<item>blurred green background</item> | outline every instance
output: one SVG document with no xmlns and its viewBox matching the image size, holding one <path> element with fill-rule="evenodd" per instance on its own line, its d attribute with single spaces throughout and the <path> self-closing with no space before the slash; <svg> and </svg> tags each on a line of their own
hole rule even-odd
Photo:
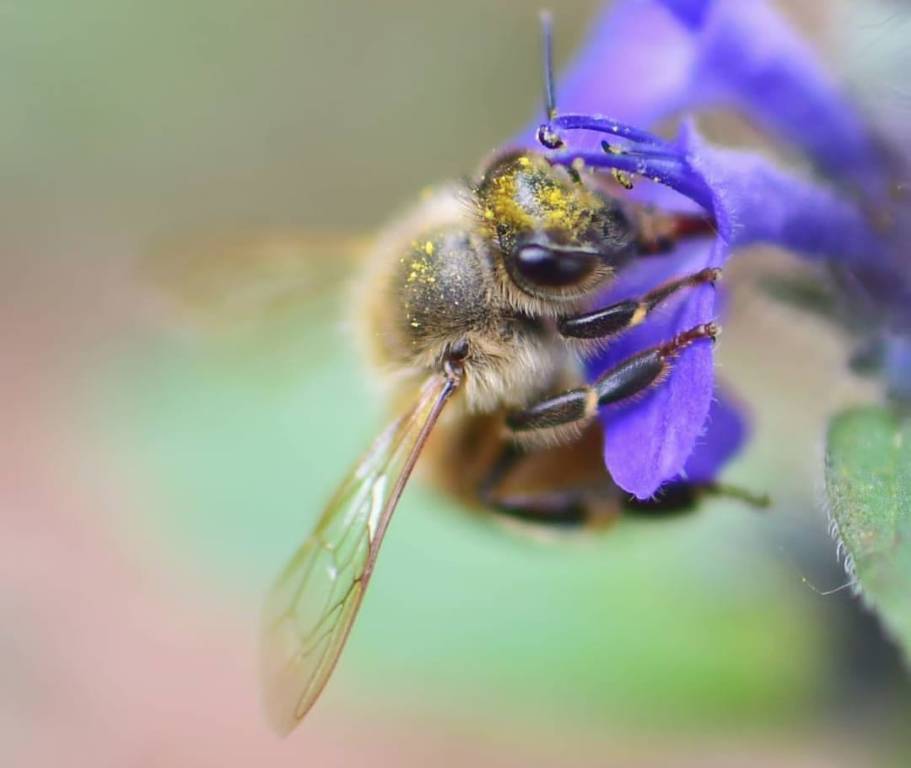
<svg viewBox="0 0 911 768">
<path fill-rule="evenodd" d="M 731 279 L 733 312 L 720 348 L 721 373 L 752 407 L 756 436 L 727 479 L 774 496 L 772 509 L 760 513 L 726 501 L 707 504 L 698 514 L 659 522 L 633 521 L 596 535 L 520 536 L 466 513 L 418 482 L 408 488 L 349 647 L 323 699 L 299 731 L 284 743 L 274 739 L 259 716 L 254 666 L 259 603 L 269 582 L 311 525 L 335 483 L 384 422 L 383 406 L 364 380 L 344 323 L 349 309 L 336 281 L 254 322 L 244 313 L 201 328 L 145 277 L 164 244 L 198 236 L 241 237 L 272 233 L 366 234 L 409 203 L 426 183 L 467 173 L 539 108 L 538 2 L 239 2 L 0 2 L 0 180 L 5 427 L 0 596 L 0 759 L 6 765 L 424 765 L 857 765 L 903 761 L 909 690 L 892 645 L 848 591 L 818 594 L 844 583 L 820 500 L 821 436 L 826 414 L 865 392 L 842 368 L 844 351 L 823 325 L 761 299 L 755 265 L 789 268 L 779 254 L 754 254 Z M 909 26 L 899 5 L 845 2 L 781 4 L 850 78 L 873 77 L 872 53 L 900 48 Z M 573 51 L 598 3 L 575 0 L 557 6 L 559 62 Z M 348 262 L 328 251 L 313 272 L 342 273 Z M 225 285 L 243 285 L 244 264 Z"/>
</svg>

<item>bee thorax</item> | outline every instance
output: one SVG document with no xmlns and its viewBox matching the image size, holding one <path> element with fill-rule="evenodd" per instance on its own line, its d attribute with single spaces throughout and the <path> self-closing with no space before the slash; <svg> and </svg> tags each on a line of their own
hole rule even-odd
<svg viewBox="0 0 911 768">
<path fill-rule="evenodd" d="M 488 412 L 506 405 L 521 406 L 553 383 L 571 356 L 554 331 L 551 321 L 529 314 L 516 306 L 502 289 L 503 273 L 495 266 L 498 255 L 478 227 L 471 208 L 464 204 L 465 190 L 449 189 L 419 207 L 415 214 L 387 232 L 376 251 L 363 288 L 367 312 L 362 316 L 374 363 L 397 378 L 421 380 L 430 372 L 441 370 L 447 354 L 465 345 L 467 352 L 460 364 L 464 371 L 464 398 L 471 411 Z"/>
</svg>

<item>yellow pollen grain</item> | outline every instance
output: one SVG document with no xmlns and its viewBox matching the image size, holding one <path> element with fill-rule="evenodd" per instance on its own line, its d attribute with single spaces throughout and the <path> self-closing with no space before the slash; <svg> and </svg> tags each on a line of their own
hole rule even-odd
<svg viewBox="0 0 911 768">
<path fill-rule="evenodd" d="M 434 252 L 434 247 L 433 242 L 428 240 L 424 245 L 424 251 L 428 256 L 432 256 Z"/>
<path fill-rule="evenodd" d="M 540 198 L 547 211 L 546 222 L 548 226 L 558 227 L 568 230 L 573 230 L 583 225 L 586 220 L 591 217 L 592 211 L 583 205 L 585 201 L 567 195 L 565 191 L 559 188 L 549 188 L 541 192 Z"/>
<path fill-rule="evenodd" d="M 625 172 L 617 169 L 611 169 L 611 173 L 614 179 L 623 187 L 628 190 L 633 189 L 633 182 L 631 176 Z"/>
<path fill-rule="evenodd" d="M 561 208 L 565 208 L 567 204 L 567 197 L 560 188 L 552 187 L 542 192 L 542 199 L 548 207 L 556 209 Z"/>
<path fill-rule="evenodd" d="M 409 271 L 406 280 L 407 284 L 412 284 L 419 282 L 426 284 L 430 284 L 435 283 L 435 279 L 433 269 L 431 265 L 426 259 L 424 254 L 433 249 L 432 243 L 428 241 L 419 248 L 416 248 L 417 254 L 410 262 Z"/>
</svg>

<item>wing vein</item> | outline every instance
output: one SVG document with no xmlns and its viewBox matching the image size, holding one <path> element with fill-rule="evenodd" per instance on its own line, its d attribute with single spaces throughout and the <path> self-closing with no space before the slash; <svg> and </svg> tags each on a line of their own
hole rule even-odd
<svg viewBox="0 0 911 768">
<path fill-rule="evenodd" d="M 378 553 L 392 516 L 422 450 L 442 410 L 461 382 L 461 372 L 448 367 L 445 375 L 434 375 L 425 382 L 413 407 L 381 433 L 363 457 L 350 470 L 318 520 L 314 530 L 283 571 L 269 595 L 263 617 L 262 668 L 264 703 L 268 717 L 279 733 L 289 733 L 310 708 L 326 684 L 347 639 L 375 565 Z"/>
</svg>

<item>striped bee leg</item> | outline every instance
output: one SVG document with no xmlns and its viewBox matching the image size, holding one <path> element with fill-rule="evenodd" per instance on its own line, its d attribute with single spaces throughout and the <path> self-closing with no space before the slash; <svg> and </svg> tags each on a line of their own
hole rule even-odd
<svg viewBox="0 0 911 768">
<path fill-rule="evenodd" d="M 695 273 L 666 283 L 637 299 L 631 299 L 600 309 L 580 315 L 563 317 L 558 320 L 558 329 L 563 337 L 586 340 L 597 340 L 609 338 L 639 324 L 659 305 L 680 290 L 703 284 L 713 284 L 720 279 L 721 270 L 717 268 L 707 268 Z"/>
<path fill-rule="evenodd" d="M 519 436 L 523 433 L 552 432 L 559 439 L 560 428 L 587 422 L 596 415 L 599 407 L 618 402 L 634 396 L 659 383 L 667 373 L 675 356 L 686 347 L 703 340 L 714 341 L 720 329 L 713 323 L 705 323 L 694 327 L 678 335 L 669 342 L 647 349 L 627 359 L 606 372 L 590 385 L 570 390 L 543 400 L 522 411 L 509 414 L 506 421 L 507 427 Z"/>
<path fill-rule="evenodd" d="M 676 481 L 663 486 L 654 498 L 639 500 L 616 486 L 604 468 L 599 441 L 585 440 L 580 443 L 561 446 L 542 456 L 536 453 L 525 453 L 514 445 L 506 444 L 498 461 L 493 464 L 477 491 L 477 499 L 492 513 L 521 523 L 552 528 L 601 528 L 623 515 L 655 520 L 692 513 L 705 501 L 718 498 L 737 502 L 755 509 L 766 509 L 770 504 L 769 496 L 740 487 L 718 482 L 700 483 Z M 551 469 L 551 476 L 544 476 Z"/>
<path fill-rule="evenodd" d="M 521 523 L 558 528 L 573 528 L 602 525 L 617 518 L 620 514 L 623 495 L 607 474 L 601 458 L 601 432 L 594 427 L 572 443 L 528 452 L 511 441 L 504 442 L 500 453 L 477 488 L 477 499 L 492 513 Z"/>
<path fill-rule="evenodd" d="M 588 515 L 580 493 L 572 489 L 549 489 L 545 491 L 525 492 L 503 492 L 500 488 L 506 478 L 524 459 L 525 455 L 517 445 L 508 442 L 503 445 L 503 450 L 478 489 L 478 498 L 494 512 L 524 522 L 557 526 L 579 526 L 585 523 Z"/>
</svg>

